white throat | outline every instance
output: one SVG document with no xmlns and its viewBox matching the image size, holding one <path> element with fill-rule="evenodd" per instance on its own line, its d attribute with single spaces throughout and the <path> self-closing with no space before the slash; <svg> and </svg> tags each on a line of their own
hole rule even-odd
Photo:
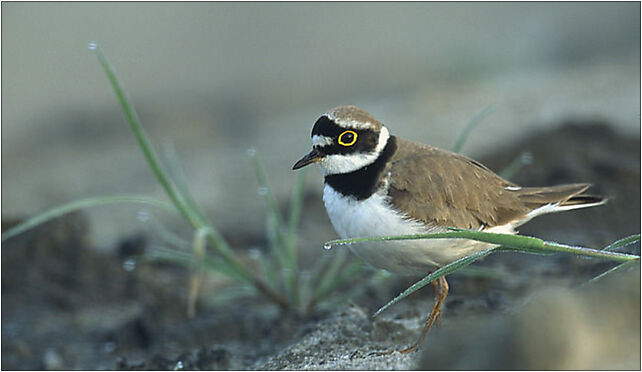
<svg viewBox="0 0 642 372">
<path fill-rule="evenodd" d="M 322 171 L 324 176 L 335 174 L 349 173 L 371 164 L 379 157 L 387 143 L 390 136 L 387 128 L 382 127 L 378 139 L 377 145 L 373 151 L 369 153 L 345 154 L 335 154 L 326 156 L 318 163 Z"/>
</svg>

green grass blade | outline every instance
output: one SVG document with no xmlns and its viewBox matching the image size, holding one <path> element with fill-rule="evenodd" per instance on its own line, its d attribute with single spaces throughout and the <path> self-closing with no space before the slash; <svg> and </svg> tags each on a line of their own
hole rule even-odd
<svg viewBox="0 0 642 372">
<path fill-rule="evenodd" d="M 602 279 L 608 275 L 610 275 L 616 272 L 634 265 L 637 261 L 629 261 L 620 264 L 596 276 L 585 283 L 582 285 L 586 285 L 594 283 Z"/>
<path fill-rule="evenodd" d="M 324 254 L 318 259 L 314 260 L 312 267 L 306 274 L 301 276 L 302 282 L 300 287 L 302 296 L 301 301 L 303 302 L 307 312 L 314 307 L 316 302 L 313 298 L 316 287 L 320 282 L 322 274 L 329 265 L 334 256 L 329 254 Z"/>
<path fill-rule="evenodd" d="M 154 244 L 155 245 L 151 245 L 149 251 L 135 260 L 142 262 L 156 262 L 163 261 L 175 263 L 179 264 L 182 266 L 189 267 L 190 263 L 192 262 L 192 258 L 191 254 L 162 246 Z"/>
<path fill-rule="evenodd" d="M 208 303 L 215 306 L 219 305 L 224 305 L 247 298 L 257 295 L 256 288 L 247 285 L 245 286 L 238 286 L 223 288 L 220 289 L 206 299 Z"/>
<path fill-rule="evenodd" d="M 528 152 L 524 152 L 514 159 L 507 167 L 502 170 L 499 174 L 502 178 L 509 180 L 513 178 L 517 173 L 520 170 L 526 165 L 531 164 L 533 159 L 532 155 Z"/>
<path fill-rule="evenodd" d="M 268 209 L 269 213 L 274 217 L 276 225 L 279 230 L 279 239 L 284 242 L 283 234 L 284 222 L 278 207 L 277 202 L 269 185 L 265 171 L 255 151 L 249 152 L 252 162 L 259 187 L 259 194 L 263 197 Z"/>
<path fill-rule="evenodd" d="M 151 247 L 150 252 L 143 258 L 155 261 L 164 261 L 177 263 L 188 268 L 192 265 L 194 259 L 192 253 L 185 252 L 156 245 Z M 241 276 L 227 264 L 219 259 L 206 255 L 203 261 L 203 268 L 215 272 L 220 273 L 241 282 L 245 282 L 248 280 Z"/>
<path fill-rule="evenodd" d="M 441 268 L 436 270 L 411 286 L 392 300 L 378 310 L 373 314 L 373 318 L 377 316 L 394 304 L 430 283 L 438 278 L 449 274 L 459 269 L 472 263 L 478 259 L 492 252 L 494 248 L 478 252 L 455 261 Z"/>
<path fill-rule="evenodd" d="M 170 230 L 159 221 L 154 218 L 150 218 L 150 229 L 152 234 L 159 237 L 163 241 L 171 246 L 176 248 L 180 250 L 186 251 L 190 249 L 190 242 Z"/>
<path fill-rule="evenodd" d="M 195 226 L 202 227 L 203 223 L 197 214 L 188 207 L 185 201 L 176 188 L 160 164 L 158 157 L 152 146 L 148 136 L 144 129 L 134 108 L 131 104 L 106 57 L 100 48 L 97 44 L 93 43 L 89 46 L 95 53 L 117 97 L 118 101 L 129 124 L 152 171 L 178 210 Z"/>
<path fill-rule="evenodd" d="M 311 298 L 311 303 L 316 303 L 319 298 L 325 293 L 326 293 L 333 280 L 335 279 L 341 267 L 347 259 L 347 253 L 345 250 L 341 250 L 336 252 L 330 263 L 319 280 Z"/>
<path fill-rule="evenodd" d="M 202 221 L 206 221 L 207 219 L 202 211 L 194 199 L 185 181 L 184 173 L 178 157 L 175 150 L 174 146 L 170 144 L 166 144 L 163 148 L 165 157 L 167 160 L 168 170 L 171 175 L 171 178 L 188 205 L 190 209 L 196 213 Z"/>
<path fill-rule="evenodd" d="M 289 248 L 292 252 L 290 254 L 296 257 L 296 247 L 298 231 L 298 227 L 301 214 L 301 210 L 303 202 L 307 169 L 304 169 L 298 173 L 290 205 L 290 211 L 288 227 L 288 236 Z"/>
<path fill-rule="evenodd" d="M 290 281 L 289 286 L 293 294 L 293 302 L 298 309 L 301 305 L 301 297 L 299 281 L 300 277 L 298 262 L 297 242 L 298 230 L 303 202 L 307 169 L 305 169 L 297 175 L 296 181 L 293 194 L 291 198 L 288 223 L 288 237 L 286 246 L 290 260 L 292 273 L 288 276 Z"/>
<path fill-rule="evenodd" d="M 636 234 L 621 239 L 616 241 L 616 242 L 610 244 L 602 249 L 604 251 L 612 251 L 631 244 L 635 242 L 639 242 L 640 240 L 640 234 Z"/>
<path fill-rule="evenodd" d="M 278 208 L 278 205 L 268 181 L 266 173 L 255 150 L 252 150 L 247 152 L 252 161 L 259 187 L 260 193 L 263 197 L 268 210 L 270 224 L 268 232 L 273 235 L 271 247 L 276 258 L 280 266 L 290 303 L 296 307 L 299 301 L 298 290 L 298 270 L 296 262 L 295 248 L 289 249 L 290 239 L 285 233 L 285 228 L 283 218 Z"/>
<path fill-rule="evenodd" d="M 313 299 L 314 302 L 318 302 L 323 299 L 328 295 L 335 291 L 338 287 L 347 282 L 362 271 L 364 264 L 363 260 L 354 260 L 343 267 L 341 271 L 332 276 L 328 282 L 318 290 Z"/>
<path fill-rule="evenodd" d="M 434 239 L 442 239 L 446 238 L 457 239 L 466 239 L 484 242 L 502 246 L 502 250 L 507 250 L 531 253 L 551 253 L 558 252 L 571 253 L 591 257 L 603 258 L 615 261 L 623 262 L 633 260 L 639 260 L 640 256 L 579 247 L 575 247 L 553 242 L 546 242 L 538 238 L 518 235 L 493 233 L 452 228 L 449 228 L 450 232 L 445 232 L 429 234 L 422 234 L 376 237 L 336 240 L 325 243 L 326 248 L 338 245 L 352 244 L 356 243 L 378 241 L 403 240 Z"/>
<path fill-rule="evenodd" d="M 79 210 L 96 206 L 108 205 L 122 203 L 128 203 L 143 204 L 158 207 L 176 213 L 176 209 L 169 203 L 148 197 L 136 195 L 114 195 L 110 196 L 92 197 L 70 202 L 53 208 L 40 214 L 30 218 L 23 222 L 3 232 L 1 238 L 2 242 L 50 220 L 68 213 Z"/>
<path fill-rule="evenodd" d="M 253 252 L 250 253 L 250 257 L 254 259 L 258 264 L 261 270 L 262 277 L 264 278 L 267 284 L 274 288 L 279 288 L 279 277 L 280 273 L 277 273 L 276 265 L 274 261 L 266 257 L 264 253 L 260 249 L 252 248 Z"/>
<path fill-rule="evenodd" d="M 471 120 L 460 134 L 458 138 L 452 148 L 452 152 L 458 153 L 460 152 L 468 138 L 471 131 L 478 125 L 488 116 L 495 111 L 495 105 L 489 105 L 483 110 L 479 113 Z"/>
</svg>

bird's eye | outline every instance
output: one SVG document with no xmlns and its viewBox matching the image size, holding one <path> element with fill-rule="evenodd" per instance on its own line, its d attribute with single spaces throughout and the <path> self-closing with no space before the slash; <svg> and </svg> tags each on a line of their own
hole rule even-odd
<svg viewBox="0 0 642 372">
<path fill-rule="evenodd" d="M 347 130 L 340 134 L 338 138 L 338 143 L 343 146 L 347 146 L 345 147 L 351 146 L 356 142 L 357 138 L 357 133 L 351 130 Z"/>
</svg>

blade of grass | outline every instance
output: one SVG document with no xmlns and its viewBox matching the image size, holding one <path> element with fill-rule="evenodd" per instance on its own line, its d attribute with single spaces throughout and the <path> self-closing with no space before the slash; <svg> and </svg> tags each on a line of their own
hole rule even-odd
<svg viewBox="0 0 642 372">
<path fill-rule="evenodd" d="M 132 130 L 149 165 L 157 179 L 164 189 L 176 207 L 193 225 L 201 227 L 203 223 L 199 217 L 187 206 L 186 202 L 174 184 L 167 175 L 160 164 L 158 157 L 150 142 L 149 138 L 140 121 L 137 113 L 127 97 L 106 57 L 99 46 L 94 43 L 89 47 L 93 49 L 112 87 L 125 116 Z"/>
<path fill-rule="evenodd" d="M 34 216 L 2 233 L 1 240 L 3 242 L 13 237 L 52 219 L 71 212 L 96 206 L 108 205 L 122 203 L 126 203 L 143 204 L 158 207 L 176 213 L 172 205 L 166 202 L 144 196 L 134 195 L 113 195 L 111 196 L 91 197 L 70 202 L 53 208 L 38 215 Z"/>
<path fill-rule="evenodd" d="M 297 242 L 298 230 L 303 202 L 307 169 L 305 169 L 297 175 L 294 191 L 291 198 L 289 214 L 288 231 L 287 247 L 291 262 L 292 275 L 289 276 L 290 281 L 289 285 L 293 293 L 293 302 L 297 308 L 301 308 L 301 296 L 299 282 L 300 275 L 298 263 Z"/>
<path fill-rule="evenodd" d="M 340 272 L 334 275 L 330 279 L 327 284 L 320 288 L 312 300 L 312 305 L 317 303 L 328 295 L 335 291 L 340 285 L 348 281 L 361 272 L 364 264 L 364 262 L 360 260 L 354 260 L 343 267 Z"/>
<path fill-rule="evenodd" d="M 163 261 L 177 263 L 189 268 L 193 262 L 193 254 L 157 245 L 153 245 L 150 249 L 149 253 L 141 257 L 140 260 Z M 231 268 L 219 259 L 215 259 L 207 256 L 203 260 L 203 268 L 218 273 L 222 274 L 232 279 L 239 281 L 244 281 L 244 278 L 239 276 L 237 272 L 232 270 Z"/>
<path fill-rule="evenodd" d="M 171 178 L 180 192 L 184 197 L 189 207 L 199 216 L 202 221 L 206 221 L 207 219 L 202 211 L 194 199 L 185 181 L 184 172 L 174 147 L 170 142 L 163 147 L 165 157 L 167 160 L 168 170 L 171 174 Z"/>
<path fill-rule="evenodd" d="M 246 285 L 244 286 L 237 286 L 218 289 L 213 295 L 209 296 L 205 299 L 209 304 L 214 305 L 223 305 L 228 304 L 234 301 L 253 296 L 256 296 L 256 288 Z"/>
<path fill-rule="evenodd" d="M 397 302 L 425 286 L 438 278 L 449 274 L 461 268 L 470 264 L 480 258 L 490 253 L 496 249 L 491 248 L 465 257 L 455 261 L 436 270 L 419 281 L 414 284 L 378 310 L 372 315 L 375 317 Z"/>
<path fill-rule="evenodd" d="M 254 149 L 247 152 L 252 161 L 260 191 L 268 208 L 269 217 L 273 225 L 271 228 L 275 238 L 271 246 L 280 266 L 284 281 L 286 285 L 286 291 L 291 304 L 298 307 L 299 299 L 297 285 L 298 287 L 298 271 L 296 261 L 295 247 L 289 248 L 290 238 L 285 234 L 284 227 L 284 221 L 277 204 L 276 199 L 268 182 L 267 176 L 263 166 Z"/>
<path fill-rule="evenodd" d="M 538 238 L 518 235 L 493 233 L 452 228 L 449 229 L 452 231 L 439 233 L 375 237 L 346 239 L 342 240 L 335 240 L 325 243 L 325 247 L 375 241 L 406 240 L 431 239 L 442 239 L 446 238 L 457 239 L 466 239 L 484 242 L 499 245 L 504 250 L 534 253 L 559 252 L 571 253 L 585 256 L 603 258 L 623 262 L 633 260 L 639 260 L 640 256 L 579 247 L 570 246 L 558 243 L 544 241 Z"/>
<path fill-rule="evenodd" d="M 302 171 L 298 173 L 290 205 L 290 212 L 288 228 L 289 238 L 289 247 L 292 251 L 291 253 L 294 257 L 296 254 L 296 244 L 298 233 L 298 227 L 301 214 L 301 210 L 303 203 L 304 194 L 307 169 L 302 169 Z"/>
<path fill-rule="evenodd" d="M 513 178 L 517 173 L 521 169 L 526 165 L 531 164 L 533 158 L 531 153 L 527 152 L 523 152 L 510 163 L 507 167 L 502 170 L 499 174 L 502 178 L 509 180 Z"/>
<path fill-rule="evenodd" d="M 635 261 L 629 261 L 620 264 L 596 276 L 585 283 L 582 285 L 588 285 L 596 282 L 602 279 L 608 275 L 610 275 L 616 272 L 624 269 L 630 267 L 636 263 Z"/>
<path fill-rule="evenodd" d="M 256 150 L 248 152 L 252 162 L 259 187 L 259 194 L 263 197 L 267 207 L 271 215 L 275 219 L 275 223 L 278 230 L 278 238 L 281 243 L 278 248 L 283 251 L 278 253 L 284 256 L 282 257 L 287 257 L 287 252 L 283 252 L 284 248 L 287 243 L 285 238 L 283 235 L 284 223 L 275 198 L 271 188 L 269 185 L 265 171 L 258 156 L 256 154 Z"/>
<path fill-rule="evenodd" d="M 341 267 L 347 259 L 347 251 L 341 250 L 336 252 L 328 267 L 323 274 L 320 279 L 313 293 L 311 301 L 314 303 L 318 301 L 316 300 L 327 291 L 327 289 L 335 278 Z"/>
<path fill-rule="evenodd" d="M 640 240 L 640 234 L 636 234 L 621 239 L 616 241 L 610 244 L 602 249 L 604 251 L 612 251 L 631 244 L 635 242 L 639 242 Z"/>
<path fill-rule="evenodd" d="M 467 125 L 461 133 L 452 148 L 452 152 L 459 153 L 463 147 L 471 131 L 478 125 L 488 116 L 495 111 L 495 105 L 489 105 L 475 116 Z"/>
<path fill-rule="evenodd" d="M 258 277 L 254 275 L 246 268 L 229 247 L 221 235 L 209 221 L 202 219 L 201 215 L 193 210 L 163 169 L 133 106 L 127 98 L 110 64 L 97 43 L 91 42 L 90 49 L 94 51 L 115 93 L 127 120 L 153 172 L 178 210 L 196 229 L 207 228 L 209 232 L 208 239 L 216 250 L 238 275 L 251 283 L 266 296 L 282 306 L 287 307 L 287 302 L 277 293 Z"/>
<path fill-rule="evenodd" d="M 188 289 L 188 304 L 187 313 L 189 318 L 193 318 L 195 314 L 195 307 L 198 296 L 200 286 L 202 279 L 202 267 L 203 261 L 206 251 L 206 239 L 208 232 L 204 229 L 199 229 L 194 231 L 193 243 L 192 268 L 190 278 L 190 283 Z"/>
<path fill-rule="evenodd" d="M 315 285 L 318 285 L 321 276 L 325 269 L 330 263 L 333 256 L 328 254 L 324 254 L 319 259 L 315 260 L 312 267 L 305 275 L 301 275 L 302 282 L 301 287 L 301 293 L 302 297 L 301 300 L 306 313 L 314 307 L 313 296 L 315 289 Z"/>
<path fill-rule="evenodd" d="M 269 285 L 273 288 L 279 288 L 279 274 L 276 269 L 274 261 L 266 257 L 264 253 L 260 249 L 252 248 L 250 252 L 250 257 L 257 262 L 261 269 L 262 277 L 264 277 L 268 285 Z"/>
<path fill-rule="evenodd" d="M 165 226 L 161 224 L 161 222 L 154 218 L 151 218 L 150 221 L 151 231 L 154 236 L 158 236 L 161 240 L 170 245 L 180 250 L 186 251 L 190 249 L 190 242 L 175 233 L 171 231 Z"/>
</svg>

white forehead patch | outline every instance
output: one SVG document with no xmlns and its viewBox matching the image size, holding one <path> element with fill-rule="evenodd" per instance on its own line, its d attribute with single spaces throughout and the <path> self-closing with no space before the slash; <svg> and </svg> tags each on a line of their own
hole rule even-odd
<svg viewBox="0 0 642 372">
<path fill-rule="evenodd" d="M 312 138 L 312 143 L 313 147 L 317 147 L 318 146 L 322 147 L 325 146 L 330 145 L 333 143 L 333 139 L 329 137 L 320 135 L 314 135 Z"/>
</svg>

